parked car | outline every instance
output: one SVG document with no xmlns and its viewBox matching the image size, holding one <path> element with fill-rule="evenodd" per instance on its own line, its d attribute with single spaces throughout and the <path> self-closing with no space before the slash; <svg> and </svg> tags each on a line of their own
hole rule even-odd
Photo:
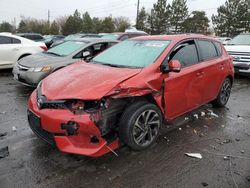
<svg viewBox="0 0 250 188">
<path fill-rule="evenodd" d="M 41 34 L 37 33 L 18 33 L 15 35 L 22 37 L 32 40 L 36 42 L 43 42 L 44 40 L 44 38 Z"/>
<path fill-rule="evenodd" d="M 49 35 L 51 36 L 47 36 L 44 41 L 45 45 L 46 43 L 47 48 L 50 48 L 51 46 L 54 42 L 63 40 L 65 37 L 66 36 L 60 35 Z"/>
<path fill-rule="evenodd" d="M 211 102 L 214 106 L 221 107 L 225 106 L 229 98 L 234 74 L 232 59 L 225 50 L 222 44 L 214 39 L 201 35 L 170 35 L 168 36 L 144 36 L 124 41 L 98 55 L 88 63 L 79 62 L 58 71 L 44 79 L 30 97 L 28 104 L 28 118 L 31 129 L 41 138 L 49 143 L 54 144 L 63 152 L 98 157 L 118 148 L 121 142 L 136 150 L 147 149 L 157 139 L 163 121 L 171 120 L 202 105 Z"/>
<path fill-rule="evenodd" d="M 241 34 L 233 38 L 225 47 L 229 54 L 233 57 L 233 61 L 235 72 L 238 75 L 246 76 L 250 76 L 250 33 L 243 33 L 245 34 Z"/>
<path fill-rule="evenodd" d="M 15 63 L 19 60 L 29 55 L 41 52 L 47 50 L 47 46 L 43 43 L 39 43 L 17 36 L 10 33 L 0 33 L 0 69 L 12 68 Z"/>
<path fill-rule="evenodd" d="M 107 39 L 118 40 L 122 41 L 132 38 L 140 36 L 144 36 L 148 35 L 147 33 L 143 32 L 115 32 L 117 33 L 101 34 L 101 38 Z"/>
<path fill-rule="evenodd" d="M 69 35 L 63 39 L 55 41 L 51 46 L 52 47 L 54 47 L 58 45 L 63 43 L 64 42 L 71 40 L 75 40 L 83 38 L 99 38 L 101 37 L 97 34 L 87 33 L 79 33 L 75 34 Z"/>
<path fill-rule="evenodd" d="M 44 78 L 50 74 L 64 67 L 82 59 L 88 61 L 101 52 L 112 46 L 118 42 L 113 40 L 108 40 L 89 38 L 84 38 L 86 39 L 81 39 L 64 42 L 64 43 L 52 48 L 45 52 L 32 55 L 22 59 L 17 62 L 14 67 L 13 70 L 14 79 L 25 85 L 29 86 L 34 87 Z"/>
<path fill-rule="evenodd" d="M 228 37 L 218 37 L 217 40 L 219 40 L 223 45 L 227 45 L 232 39 Z"/>
</svg>

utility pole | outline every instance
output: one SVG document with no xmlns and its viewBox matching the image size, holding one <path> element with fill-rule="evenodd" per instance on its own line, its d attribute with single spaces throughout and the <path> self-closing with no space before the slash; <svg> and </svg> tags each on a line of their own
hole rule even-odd
<svg viewBox="0 0 250 188">
<path fill-rule="evenodd" d="M 48 25 L 50 25 L 50 10 L 48 10 Z"/>
<path fill-rule="evenodd" d="M 137 5 L 137 11 L 136 24 L 136 28 L 138 26 L 138 22 L 139 10 L 140 4 L 140 0 L 138 0 Z"/>
</svg>

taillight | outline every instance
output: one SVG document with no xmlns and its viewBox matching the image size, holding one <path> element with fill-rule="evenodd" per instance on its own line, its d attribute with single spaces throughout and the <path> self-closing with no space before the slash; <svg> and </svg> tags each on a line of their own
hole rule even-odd
<svg viewBox="0 0 250 188">
<path fill-rule="evenodd" d="M 41 48 L 45 51 L 47 51 L 49 49 L 45 46 L 40 46 L 40 48 Z"/>
</svg>

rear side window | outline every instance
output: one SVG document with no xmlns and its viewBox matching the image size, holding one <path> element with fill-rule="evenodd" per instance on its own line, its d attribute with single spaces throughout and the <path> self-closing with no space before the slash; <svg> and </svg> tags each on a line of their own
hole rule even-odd
<svg viewBox="0 0 250 188">
<path fill-rule="evenodd" d="M 215 46 L 212 42 L 205 40 L 198 40 L 197 42 L 199 46 L 200 52 L 201 60 L 204 61 L 211 59 L 212 59 L 218 56 Z"/>
<path fill-rule="evenodd" d="M 191 41 L 183 43 L 176 47 L 176 49 L 171 53 L 170 58 L 170 59 L 174 60 L 178 60 L 181 63 L 182 67 L 187 67 L 198 63 L 198 56 L 196 47 L 194 41 Z"/>
<path fill-rule="evenodd" d="M 12 41 L 10 37 L 0 36 L 0 44 L 12 44 Z"/>
<path fill-rule="evenodd" d="M 12 38 L 12 43 L 15 44 L 20 44 L 22 42 L 18 39 Z"/>
<path fill-rule="evenodd" d="M 222 47 L 220 43 L 218 42 L 214 42 L 214 44 L 217 50 L 219 56 L 223 55 L 222 54 Z"/>
</svg>

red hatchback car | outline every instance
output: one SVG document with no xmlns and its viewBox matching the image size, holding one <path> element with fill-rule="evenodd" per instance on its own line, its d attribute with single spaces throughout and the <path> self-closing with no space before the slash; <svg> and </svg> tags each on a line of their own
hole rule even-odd
<svg viewBox="0 0 250 188">
<path fill-rule="evenodd" d="M 220 107 L 225 106 L 229 98 L 233 80 L 234 71 L 231 57 L 227 53 L 222 45 L 215 39 L 200 35 L 172 35 L 170 36 L 146 36 L 134 38 L 123 42 L 103 52 L 94 58 L 89 63 L 81 62 L 76 63 L 58 71 L 44 79 L 30 97 L 28 104 L 28 118 L 31 129 L 41 138 L 51 144 L 55 144 L 59 150 L 64 152 L 95 157 L 103 155 L 118 148 L 122 142 L 135 150 L 141 150 L 147 148 L 156 140 L 163 122 L 173 119 L 200 106 L 210 102 L 215 106 Z"/>
</svg>

